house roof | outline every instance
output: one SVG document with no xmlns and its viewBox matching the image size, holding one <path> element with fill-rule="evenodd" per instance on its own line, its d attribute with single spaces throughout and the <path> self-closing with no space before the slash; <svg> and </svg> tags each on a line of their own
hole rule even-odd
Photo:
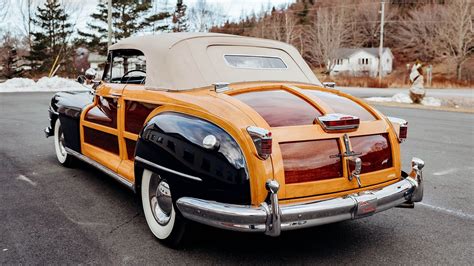
<svg viewBox="0 0 474 266">
<path fill-rule="evenodd" d="M 132 37 L 124 39 L 109 47 L 110 51 L 121 49 L 134 49 L 139 50 L 145 55 L 146 61 L 147 77 L 145 83 L 146 89 L 165 90 L 185 90 L 208 86 L 218 82 L 227 82 L 231 83 L 253 81 L 285 81 L 302 82 L 316 84 L 321 84 L 294 46 L 282 42 L 224 34 L 208 33 L 166 33 L 164 34 Z M 223 57 L 230 54 L 235 55 L 248 55 L 270 57 L 279 57 L 289 66 L 284 69 L 262 69 L 238 68 L 230 66 Z"/>
<path fill-rule="evenodd" d="M 337 50 L 337 57 L 340 58 L 348 58 L 357 52 L 362 51 L 366 52 L 378 58 L 379 54 L 379 48 L 341 48 Z M 387 52 L 385 51 L 390 51 L 390 48 L 384 47 L 383 49 L 383 53 Z"/>
</svg>

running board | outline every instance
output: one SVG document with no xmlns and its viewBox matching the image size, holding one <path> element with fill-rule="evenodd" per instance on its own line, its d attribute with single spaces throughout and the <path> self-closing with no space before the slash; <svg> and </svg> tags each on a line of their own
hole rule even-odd
<svg viewBox="0 0 474 266">
<path fill-rule="evenodd" d="M 108 168 L 89 158 L 67 147 L 65 147 L 67 153 L 88 164 L 93 166 L 104 173 L 108 175 L 117 181 L 121 184 L 132 190 L 132 191 L 136 193 L 134 183 L 129 182 L 129 181 L 120 175 L 114 172 Z"/>
</svg>

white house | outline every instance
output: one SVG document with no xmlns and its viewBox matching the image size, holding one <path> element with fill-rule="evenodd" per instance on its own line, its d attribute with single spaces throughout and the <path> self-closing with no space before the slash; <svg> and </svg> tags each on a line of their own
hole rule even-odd
<svg viewBox="0 0 474 266">
<path fill-rule="evenodd" d="M 337 59 L 334 59 L 334 66 L 329 75 L 335 75 L 364 76 L 376 77 L 378 75 L 379 57 L 379 48 L 342 48 L 337 50 Z M 393 60 L 394 58 L 390 48 L 383 48 L 382 57 L 382 77 L 392 72 Z"/>
</svg>

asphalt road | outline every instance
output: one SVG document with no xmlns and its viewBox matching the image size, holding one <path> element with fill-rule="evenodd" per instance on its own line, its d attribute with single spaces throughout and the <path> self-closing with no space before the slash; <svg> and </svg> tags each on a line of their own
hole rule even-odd
<svg viewBox="0 0 474 266">
<path fill-rule="evenodd" d="M 392 209 L 368 218 L 328 225 L 301 231 L 286 232 L 279 238 L 228 232 L 201 226 L 194 226 L 184 250 L 177 251 L 162 246 L 149 231 L 137 200 L 134 195 L 98 171 L 85 165 L 73 169 L 63 168 L 56 162 L 52 139 L 45 139 L 42 130 L 47 124 L 47 107 L 52 93 L 23 93 L 19 94 L 0 94 L 0 264 L 69 264 L 86 263 L 109 264 L 276 264 L 405 264 L 474 264 L 474 195 L 473 191 L 474 163 L 474 114 L 379 107 L 386 114 L 402 117 L 409 121 L 409 139 L 402 147 L 404 165 L 408 166 L 410 158 L 415 155 L 425 160 L 425 200 L 414 209 Z"/>
</svg>

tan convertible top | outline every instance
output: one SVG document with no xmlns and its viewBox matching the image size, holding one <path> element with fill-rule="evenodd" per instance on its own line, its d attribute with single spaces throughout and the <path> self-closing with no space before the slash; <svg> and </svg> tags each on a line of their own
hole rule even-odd
<svg viewBox="0 0 474 266">
<path fill-rule="evenodd" d="M 231 35 L 211 33 L 166 33 L 157 35 L 131 37 L 120 41 L 110 47 L 110 51 L 122 49 L 134 49 L 139 50 L 145 55 L 147 76 L 145 85 L 146 89 L 163 90 L 187 90 L 211 85 L 217 82 L 226 82 L 230 83 L 252 81 L 287 81 L 311 83 L 320 85 L 319 81 L 298 52 L 294 47 L 285 43 L 269 40 Z M 235 56 L 258 56 L 280 58 L 286 66 L 285 68 L 241 68 L 230 65 L 224 57 L 228 55 Z"/>
</svg>

